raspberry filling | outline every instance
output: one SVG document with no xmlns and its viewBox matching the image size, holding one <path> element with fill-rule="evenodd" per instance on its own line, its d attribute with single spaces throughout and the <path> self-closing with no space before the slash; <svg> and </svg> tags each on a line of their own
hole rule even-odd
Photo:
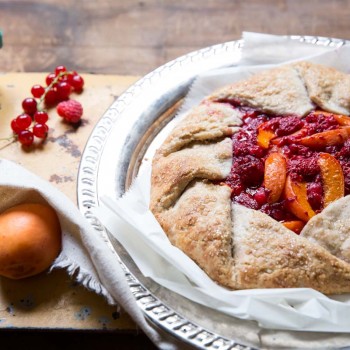
<svg viewBox="0 0 350 350">
<path fill-rule="evenodd" d="M 305 117 L 271 115 L 248 108 L 233 105 L 244 113 L 241 129 L 232 136 L 233 144 L 233 161 L 231 171 L 225 182 L 231 189 L 231 198 L 234 203 L 238 203 L 249 208 L 262 211 L 295 232 L 299 234 L 306 222 L 332 202 L 350 193 L 350 117 L 321 111 L 313 111 Z"/>
</svg>

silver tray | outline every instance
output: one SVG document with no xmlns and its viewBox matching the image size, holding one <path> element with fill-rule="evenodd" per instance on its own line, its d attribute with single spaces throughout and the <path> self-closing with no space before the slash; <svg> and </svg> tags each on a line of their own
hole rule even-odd
<svg viewBox="0 0 350 350">
<path fill-rule="evenodd" d="M 117 198 L 124 193 L 137 173 L 147 151 L 155 138 L 170 121 L 174 115 L 193 80 L 197 75 L 207 70 L 239 65 L 243 40 L 238 40 L 221 44 L 202 49 L 178 58 L 160 67 L 147 75 L 134 84 L 117 99 L 104 114 L 95 127 L 86 145 L 79 168 L 77 192 L 79 208 L 92 225 L 105 239 L 117 255 L 132 293 L 147 318 L 157 326 L 190 347 L 201 349 L 247 349 L 267 346 L 281 348 L 280 339 L 289 339 L 288 348 L 305 347 L 305 342 L 299 342 L 305 336 L 298 332 L 270 331 L 259 328 L 256 322 L 237 319 L 197 304 L 166 289 L 142 275 L 122 246 L 101 227 L 90 209 L 98 206 L 100 196 L 107 195 Z M 293 40 L 305 41 L 311 44 L 338 47 L 346 44 L 344 40 L 316 37 L 292 36 Z M 324 345 L 331 344 L 334 334 L 314 333 L 308 332 L 308 343 L 311 348 L 313 343 L 323 339 Z M 345 336 L 343 345 L 350 344 L 349 338 Z"/>
</svg>

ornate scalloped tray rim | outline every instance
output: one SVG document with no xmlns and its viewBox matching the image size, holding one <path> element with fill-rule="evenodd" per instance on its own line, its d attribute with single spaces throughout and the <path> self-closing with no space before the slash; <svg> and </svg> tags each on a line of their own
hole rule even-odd
<svg viewBox="0 0 350 350">
<path fill-rule="evenodd" d="M 118 121 L 118 129 L 123 117 L 128 110 L 128 130 L 135 128 L 136 133 L 147 129 L 173 104 L 184 96 L 196 75 L 209 69 L 230 66 L 238 63 L 243 40 L 239 40 L 220 44 L 195 51 L 169 62 L 153 71 L 135 83 L 118 98 L 105 113 L 97 124 L 92 132 L 84 150 L 79 168 L 77 192 L 78 204 L 81 211 L 91 224 L 104 238 L 115 252 L 115 248 L 108 234 L 91 212 L 90 208 L 98 206 L 98 177 L 101 172 L 101 162 L 106 144 L 114 126 Z M 150 321 L 176 338 L 198 349 L 251 349 L 251 348 L 203 327 L 187 319 L 154 295 L 133 275 L 116 253 L 117 258 L 125 274 L 125 277 L 138 305 Z M 107 179 L 107 183 L 118 182 L 114 188 L 116 196 L 120 196 L 124 192 L 126 185 L 129 162 L 138 145 L 133 135 L 128 135 L 120 147 L 127 150 L 122 159 L 116 159 L 116 168 L 112 178 Z M 344 40 L 322 37 L 302 36 L 290 36 L 291 39 L 316 45 L 339 47 L 348 42 Z M 143 96 L 146 91 L 151 91 L 153 98 L 147 100 Z M 133 104 L 137 100 L 138 109 L 132 108 Z M 171 77 L 171 83 L 165 86 L 163 81 L 168 81 Z"/>
</svg>

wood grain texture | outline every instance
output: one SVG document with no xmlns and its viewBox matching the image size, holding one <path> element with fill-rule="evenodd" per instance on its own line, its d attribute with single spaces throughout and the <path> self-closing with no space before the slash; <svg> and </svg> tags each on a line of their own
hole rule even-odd
<svg viewBox="0 0 350 350">
<path fill-rule="evenodd" d="M 268 0 L 264 1 L 256 0 L 211 0 L 207 1 L 195 0 L 142 0 L 98 0 L 0 0 L 0 26 L 4 33 L 4 46 L 0 52 L 0 72 L 10 72 L 51 71 L 54 66 L 62 64 L 82 72 L 143 75 L 168 61 L 188 52 L 211 45 L 240 38 L 243 31 L 251 31 L 278 34 L 312 35 L 350 39 L 350 27 L 348 23 L 350 12 L 350 0 Z"/>
</svg>

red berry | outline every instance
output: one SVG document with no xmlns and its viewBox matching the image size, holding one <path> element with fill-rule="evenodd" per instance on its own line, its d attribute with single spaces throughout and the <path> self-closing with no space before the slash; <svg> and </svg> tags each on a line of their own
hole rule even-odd
<svg viewBox="0 0 350 350">
<path fill-rule="evenodd" d="M 34 125 L 33 129 L 33 133 L 36 137 L 41 138 L 46 138 L 48 130 L 48 126 L 45 124 L 38 123 Z"/>
<path fill-rule="evenodd" d="M 58 99 L 61 101 L 67 100 L 72 90 L 72 88 L 70 84 L 68 82 L 64 81 L 61 81 L 57 84 L 56 89 L 57 89 Z"/>
<path fill-rule="evenodd" d="M 28 115 L 33 115 L 37 110 L 37 103 L 35 99 L 33 98 L 25 98 L 22 103 L 22 107 L 25 113 L 30 114 Z"/>
<path fill-rule="evenodd" d="M 24 130 L 28 128 L 31 124 L 32 123 L 32 119 L 29 115 L 24 113 L 24 114 L 19 115 L 15 120 L 16 120 L 16 124 L 19 129 L 20 130 Z"/>
<path fill-rule="evenodd" d="M 57 111 L 58 115 L 62 117 L 67 121 L 72 123 L 76 123 L 80 120 L 83 113 L 83 109 L 81 104 L 78 101 L 74 100 L 67 100 L 69 101 L 60 102 L 57 107 Z"/>
<path fill-rule="evenodd" d="M 56 90 L 50 89 L 46 94 L 44 99 L 47 106 L 52 106 L 58 102 L 58 95 Z"/>
<path fill-rule="evenodd" d="M 18 127 L 17 123 L 17 120 L 15 119 L 14 118 L 11 122 L 11 127 L 12 131 L 16 134 L 19 134 L 17 133 L 21 131 L 22 130 Z"/>
<path fill-rule="evenodd" d="M 268 196 L 265 189 L 262 187 L 260 187 L 253 196 L 256 201 L 260 207 L 265 204 L 267 203 Z"/>
<path fill-rule="evenodd" d="M 20 143 L 26 146 L 31 146 L 34 140 L 34 136 L 32 132 L 28 130 L 23 130 L 18 133 L 18 139 Z"/>
<path fill-rule="evenodd" d="M 57 76 L 53 73 L 49 73 L 51 74 L 48 74 L 46 78 L 46 83 L 48 87 L 56 77 Z"/>
<path fill-rule="evenodd" d="M 71 81 L 69 81 L 73 88 L 76 92 L 81 92 L 83 88 L 84 84 L 84 80 L 83 79 L 80 75 L 76 74 L 71 77 Z"/>
<path fill-rule="evenodd" d="M 57 76 L 61 73 L 66 72 L 66 67 L 62 65 L 58 66 L 55 68 L 55 76 Z"/>
<path fill-rule="evenodd" d="M 33 96 L 33 97 L 38 98 L 40 98 L 45 92 L 45 88 L 38 84 L 34 85 L 33 86 L 31 89 L 31 92 Z"/>
<path fill-rule="evenodd" d="M 34 115 L 34 119 L 37 123 L 44 124 L 48 121 L 48 117 L 49 118 L 47 113 L 43 111 L 37 111 Z"/>
</svg>

